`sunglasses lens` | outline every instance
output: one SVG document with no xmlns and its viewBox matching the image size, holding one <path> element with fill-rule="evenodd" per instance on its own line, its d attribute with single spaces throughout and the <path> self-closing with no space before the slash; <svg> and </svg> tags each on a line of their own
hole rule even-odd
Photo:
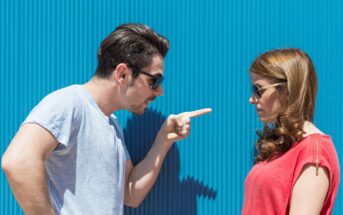
<svg viewBox="0 0 343 215">
<path fill-rule="evenodd" d="M 164 78 L 165 77 L 161 76 L 159 77 L 155 79 L 154 78 L 154 82 L 152 86 L 152 89 L 155 90 L 161 85 L 164 79 Z"/>
<path fill-rule="evenodd" d="M 252 93 L 256 98 L 260 98 L 261 97 L 261 93 L 257 86 L 256 85 L 252 85 Z"/>
</svg>

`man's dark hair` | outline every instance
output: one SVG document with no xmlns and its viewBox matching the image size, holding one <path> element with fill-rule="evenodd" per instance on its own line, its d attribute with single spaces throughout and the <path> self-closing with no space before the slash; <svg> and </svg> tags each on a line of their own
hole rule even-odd
<svg viewBox="0 0 343 215">
<path fill-rule="evenodd" d="M 134 78 L 138 76 L 137 70 L 150 65 L 154 54 L 160 54 L 164 58 L 168 52 L 169 46 L 169 41 L 163 36 L 157 33 L 149 27 L 143 24 L 124 24 L 119 26 L 106 38 L 102 41 L 98 51 L 98 65 L 96 70 L 96 74 L 98 77 L 105 78 L 109 77 L 118 64 L 123 63 L 127 64 L 128 67 L 132 68 Z"/>
</svg>

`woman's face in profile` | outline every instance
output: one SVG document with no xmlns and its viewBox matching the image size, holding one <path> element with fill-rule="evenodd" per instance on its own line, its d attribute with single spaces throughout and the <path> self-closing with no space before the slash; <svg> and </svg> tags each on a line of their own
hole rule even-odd
<svg viewBox="0 0 343 215">
<path fill-rule="evenodd" d="M 275 117 L 281 108 L 280 100 L 279 100 L 281 96 L 277 87 L 278 83 L 273 82 L 272 80 L 263 76 L 250 72 L 250 75 L 252 83 L 252 94 L 249 100 L 250 104 L 255 105 L 256 110 L 259 117 L 261 121 L 265 123 L 274 121 Z"/>
</svg>

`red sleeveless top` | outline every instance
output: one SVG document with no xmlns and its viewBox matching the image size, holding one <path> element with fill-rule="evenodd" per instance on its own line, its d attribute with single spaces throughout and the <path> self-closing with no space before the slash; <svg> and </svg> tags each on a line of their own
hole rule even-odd
<svg viewBox="0 0 343 215">
<path fill-rule="evenodd" d="M 292 190 L 295 183 L 300 175 L 303 168 L 306 164 L 312 164 L 316 165 L 317 158 L 321 167 L 327 168 L 329 176 L 329 184 L 328 193 L 322 208 L 321 215 L 327 215 L 332 213 L 340 178 L 340 172 L 339 163 L 335 148 L 330 137 L 326 135 L 318 134 L 313 134 L 303 138 L 302 140 L 295 144 L 284 154 L 270 161 L 265 161 L 255 164 L 249 173 L 246 178 L 245 185 L 244 202 L 242 210 L 242 215 L 280 215 L 288 213 Z"/>
</svg>

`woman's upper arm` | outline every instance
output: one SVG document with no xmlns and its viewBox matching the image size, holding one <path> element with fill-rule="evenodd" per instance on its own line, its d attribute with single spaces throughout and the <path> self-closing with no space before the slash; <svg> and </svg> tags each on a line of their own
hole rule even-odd
<svg viewBox="0 0 343 215">
<path fill-rule="evenodd" d="M 290 215 L 300 214 L 305 215 L 309 215 L 320 214 L 323 204 L 326 198 L 329 186 L 329 176 L 327 168 L 318 167 L 318 176 L 316 173 L 317 169 L 315 165 L 311 164 L 304 165 L 304 167 L 292 190 L 292 196 L 290 204 Z"/>
</svg>

